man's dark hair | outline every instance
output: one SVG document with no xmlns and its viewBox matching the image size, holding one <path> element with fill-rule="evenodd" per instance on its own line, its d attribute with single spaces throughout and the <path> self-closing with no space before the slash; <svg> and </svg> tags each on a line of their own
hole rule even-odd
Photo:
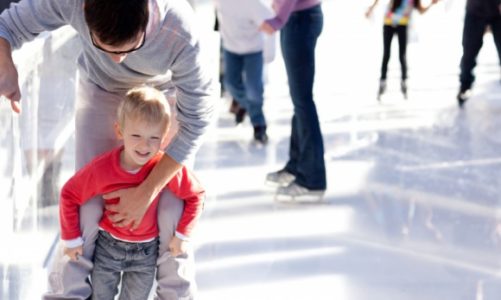
<svg viewBox="0 0 501 300">
<path fill-rule="evenodd" d="M 85 0 L 84 12 L 86 22 L 91 32 L 104 44 L 114 46 L 120 46 L 135 39 L 139 34 L 145 30 L 148 22 L 149 11 L 148 6 L 148 0 Z"/>
</svg>

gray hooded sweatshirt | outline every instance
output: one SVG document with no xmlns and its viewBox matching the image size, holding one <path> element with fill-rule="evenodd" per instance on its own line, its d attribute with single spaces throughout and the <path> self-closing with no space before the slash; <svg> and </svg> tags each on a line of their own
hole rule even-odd
<svg viewBox="0 0 501 300">
<path fill-rule="evenodd" d="M 174 85 L 177 96 L 177 116 L 179 123 L 179 130 L 166 151 L 173 159 L 181 163 L 192 158 L 201 143 L 201 139 L 214 115 L 215 94 L 216 89 L 206 65 L 202 61 L 202 56 L 200 52 L 200 44 L 195 32 L 193 10 L 185 0 L 149 0 L 149 21 L 147 26 L 144 47 L 129 54 L 123 62 L 119 64 L 112 61 L 107 54 L 93 46 L 83 10 L 84 0 L 23 0 L 18 3 L 13 4 L 0 15 L 0 36 L 8 41 L 13 49 L 17 49 L 25 42 L 33 40 L 39 33 L 56 29 L 64 25 L 69 25 L 77 31 L 80 37 L 83 51 L 79 57 L 78 62 L 81 77 L 112 93 L 122 93 L 135 86 L 146 84 L 162 89 Z"/>
</svg>

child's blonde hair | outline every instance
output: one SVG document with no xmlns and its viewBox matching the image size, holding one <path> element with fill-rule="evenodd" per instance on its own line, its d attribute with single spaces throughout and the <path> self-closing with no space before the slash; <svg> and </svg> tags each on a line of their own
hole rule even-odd
<svg viewBox="0 0 501 300">
<path fill-rule="evenodd" d="M 141 86 L 132 89 L 128 91 L 124 100 L 120 104 L 117 111 L 117 122 L 122 130 L 124 127 L 126 118 L 131 120 L 142 121 L 152 124 L 164 123 L 166 132 L 170 124 L 170 115 L 171 117 L 170 107 L 163 93 L 153 87 Z"/>
</svg>

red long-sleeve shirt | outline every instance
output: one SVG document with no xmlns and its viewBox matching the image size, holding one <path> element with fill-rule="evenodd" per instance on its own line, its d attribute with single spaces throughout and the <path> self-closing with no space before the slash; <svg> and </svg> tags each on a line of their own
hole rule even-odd
<svg viewBox="0 0 501 300">
<path fill-rule="evenodd" d="M 156 164 L 162 158 L 162 153 L 157 154 L 136 173 L 132 174 L 120 168 L 120 154 L 124 147 L 119 147 L 96 158 L 76 173 L 64 186 L 61 193 L 60 208 L 60 216 L 61 236 L 63 240 L 71 240 L 81 237 L 79 207 L 96 195 L 102 195 L 120 189 L 133 187 L 138 185 L 145 179 Z M 165 187 L 180 199 L 185 201 L 184 210 L 177 227 L 176 231 L 188 237 L 201 213 L 205 192 L 198 180 L 184 166 Z M 100 221 L 99 226 L 117 238 L 129 241 L 142 241 L 157 237 L 159 232 L 157 221 L 158 196 L 147 210 L 138 228 L 131 232 L 129 227 L 114 227 L 108 216 L 114 212 L 105 210 Z M 110 204 L 114 204 L 118 202 L 119 198 L 104 200 Z"/>
</svg>

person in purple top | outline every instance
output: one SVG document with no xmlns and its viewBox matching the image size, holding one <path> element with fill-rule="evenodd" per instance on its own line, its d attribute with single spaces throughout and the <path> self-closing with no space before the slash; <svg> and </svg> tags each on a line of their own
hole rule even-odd
<svg viewBox="0 0 501 300">
<path fill-rule="evenodd" d="M 315 51 L 317 40 L 323 30 L 323 14 L 320 0 L 273 0 L 273 6 L 277 16 L 267 20 L 261 25 L 261 30 L 270 34 L 280 29 L 280 43 L 287 74 L 290 94 L 294 108 L 290 141 L 289 159 L 284 168 L 278 171 L 269 173 L 266 178 L 267 183 L 278 186 L 277 195 L 283 197 L 295 199 L 296 197 L 309 196 L 322 197 L 326 189 L 326 171 L 324 159 L 324 145 L 316 108 L 313 97 L 313 89 L 315 70 Z"/>
</svg>

